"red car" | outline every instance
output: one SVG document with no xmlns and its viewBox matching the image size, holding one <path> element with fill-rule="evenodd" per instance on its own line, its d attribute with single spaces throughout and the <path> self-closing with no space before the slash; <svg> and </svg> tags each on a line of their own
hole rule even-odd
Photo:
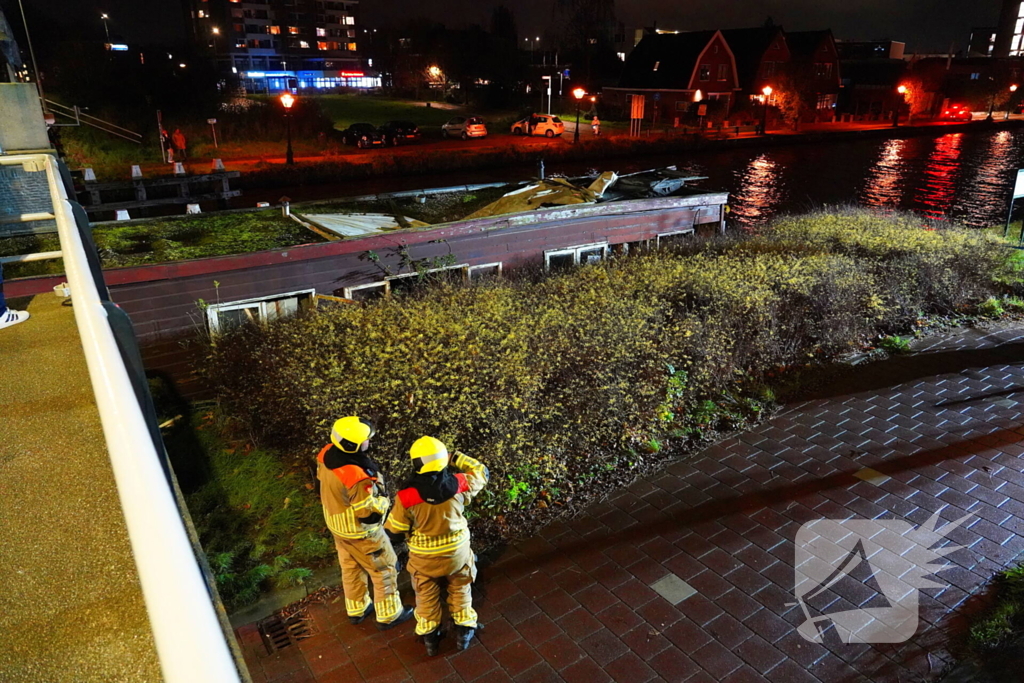
<svg viewBox="0 0 1024 683">
<path fill-rule="evenodd" d="M 940 118 L 941 120 L 956 121 L 970 121 L 973 117 L 971 110 L 967 106 L 961 105 L 951 105 L 942 111 Z"/>
</svg>

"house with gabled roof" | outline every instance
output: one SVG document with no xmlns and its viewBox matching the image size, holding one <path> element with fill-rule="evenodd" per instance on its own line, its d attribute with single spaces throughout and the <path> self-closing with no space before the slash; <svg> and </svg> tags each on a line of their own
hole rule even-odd
<svg viewBox="0 0 1024 683">
<path fill-rule="evenodd" d="M 835 119 L 837 98 L 841 88 L 840 60 L 835 40 L 830 28 L 818 31 L 786 32 L 786 38 L 790 52 L 791 73 L 799 88 L 805 92 L 805 99 L 810 108 L 804 120 L 831 121 Z"/>
<path fill-rule="evenodd" d="M 791 57 L 785 33 L 780 26 L 768 25 L 762 27 L 738 29 L 725 29 L 722 33 L 735 57 L 740 88 L 737 106 L 749 102 L 761 103 L 763 87 L 768 86 L 778 89 L 778 79 L 789 67 Z"/>
<path fill-rule="evenodd" d="M 699 117 L 725 118 L 734 107 L 740 88 L 735 57 L 721 30 L 689 32 L 658 32 L 644 37 L 627 58 L 619 86 L 603 90 L 605 105 L 617 109 L 620 115 L 629 119 L 632 96 L 644 96 L 644 119 L 656 123 L 669 122 L 677 118 L 689 122 Z"/>
</svg>

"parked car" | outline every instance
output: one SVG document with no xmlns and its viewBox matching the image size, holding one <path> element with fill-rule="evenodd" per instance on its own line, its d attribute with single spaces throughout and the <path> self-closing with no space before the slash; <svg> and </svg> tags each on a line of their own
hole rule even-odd
<svg viewBox="0 0 1024 683">
<path fill-rule="evenodd" d="M 516 135 L 533 135 L 538 136 L 542 135 L 550 138 L 560 136 L 564 133 L 565 126 L 559 117 L 545 114 L 535 114 L 514 123 L 511 128 L 511 132 Z"/>
<path fill-rule="evenodd" d="M 460 137 L 464 140 L 471 138 L 485 137 L 487 133 L 486 125 L 481 117 L 454 117 L 442 126 L 442 137 L 446 138 L 453 137 Z"/>
<path fill-rule="evenodd" d="M 388 122 L 378 128 L 380 134 L 385 145 L 397 146 L 401 142 L 411 142 L 417 140 L 421 137 L 420 131 L 415 123 L 408 121 L 397 120 Z"/>
<path fill-rule="evenodd" d="M 354 123 L 342 132 L 342 137 L 345 144 L 353 144 L 360 148 L 366 148 L 379 146 L 383 146 L 383 139 L 381 135 L 373 125 L 368 123 Z"/>
<path fill-rule="evenodd" d="M 940 118 L 941 120 L 956 121 L 968 121 L 972 120 L 973 116 L 969 107 L 962 105 L 951 105 L 942 111 Z"/>
</svg>

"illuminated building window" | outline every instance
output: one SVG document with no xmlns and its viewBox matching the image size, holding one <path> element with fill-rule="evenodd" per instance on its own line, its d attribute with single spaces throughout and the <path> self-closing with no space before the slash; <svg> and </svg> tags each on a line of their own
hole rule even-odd
<svg viewBox="0 0 1024 683">
<path fill-rule="evenodd" d="M 709 81 L 711 76 L 711 68 L 709 64 L 701 64 L 700 67 L 699 77 L 700 81 Z"/>
<path fill-rule="evenodd" d="M 1020 17 L 1024 17 L 1024 2 L 1022 2 L 1019 8 L 1018 16 Z"/>
<path fill-rule="evenodd" d="M 289 34 L 293 35 L 297 35 L 301 32 L 300 31 L 299 27 L 291 26 L 289 26 L 288 29 Z"/>
<path fill-rule="evenodd" d="M 660 66 L 660 61 L 656 61 L 654 64 L 653 69 L 653 71 L 658 71 L 658 70 Z"/>
<path fill-rule="evenodd" d="M 307 49 L 309 48 L 309 44 L 308 42 L 304 40 L 300 40 L 299 43 L 300 48 Z"/>
<path fill-rule="evenodd" d="M 316 35 L 319 37 L 324 37 L 328 34 L 325 28 L 316 27 Z"/>
<path fill-rule="evenodd" d="M 352 42 L 354 43 L 348 43 L 347 46 L 347 50 L 352 51 L 356 51 L 357 47 L 356 43 Z"/>
<path fill-rule="evenodd" d="M 344 24 L 347 25 L 354 25 L 355 23 L 354 17 L 350 16 L 346 16 L 345 18 L 344 16 Z"/>
<path fill-rule="evenodd" d="M 198 10 L 197 14 L 198 18 L 205 18 L 206 14 L 204 10 Z"/>
<path fill-rule="evenodd" d="M 319 50 L 325 51 L 329 49 L 329 43 L 327 42 L 319 42 L 318 41 L 317 46 Z"/>
<path fill-rule="evenodd" d="M 281 26 L 272 25 L 268 27 L 268 33 L 275 35 L 280 35 L 281 31 Z"/>
</svg>

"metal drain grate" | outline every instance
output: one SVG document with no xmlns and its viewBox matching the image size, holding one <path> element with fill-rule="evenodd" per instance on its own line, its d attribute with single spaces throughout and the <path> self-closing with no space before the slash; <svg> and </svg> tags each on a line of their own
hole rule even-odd
<svg viewBox="0 0 1024 683">
<path fill-rule="evenodd" d="M 296 641 L 311 637 L 317 633 L 314 623 L 304 610 L 286 618 L 276 614 L 266 618 L 258 622 L 258 629 L 264 644 L 270 654 L 295 644 Z"/>
</svg>

